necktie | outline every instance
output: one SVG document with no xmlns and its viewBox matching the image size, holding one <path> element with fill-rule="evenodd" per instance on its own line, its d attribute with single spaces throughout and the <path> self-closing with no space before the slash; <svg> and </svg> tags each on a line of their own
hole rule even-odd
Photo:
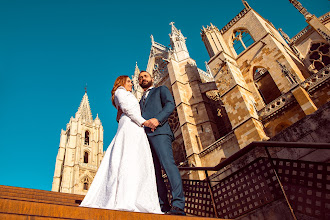
<svg viewBox="0 0 330 220">
<path fill-rule="evenodd" d="M 145 104 L 146 96 L 146 92 L 142 97 L 143 106 Z"/>
</svg>

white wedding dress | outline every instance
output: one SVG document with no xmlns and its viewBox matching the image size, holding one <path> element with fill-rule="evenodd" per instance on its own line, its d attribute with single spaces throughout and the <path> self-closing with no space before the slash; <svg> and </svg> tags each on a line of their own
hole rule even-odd
<svg viewBox="0 0 330 220">
<path fill-rule="evenodd" d="M 149 143 L 143 127 L 140 126 L 146 120 L 142 118 L 138 101 L 133 94 L 129 92 L 123 87 L 119 87 L 115 93 L 115 104 L 122 109 L 123 113 L 120 118 L 117 132 L 106 152 L 90 188 L 80 206 L 87 207 L 99 208 L 128 211 L 150 213 L 157 213 L 162 214 L 159 203 L 153 161 Z"/>
</svg>

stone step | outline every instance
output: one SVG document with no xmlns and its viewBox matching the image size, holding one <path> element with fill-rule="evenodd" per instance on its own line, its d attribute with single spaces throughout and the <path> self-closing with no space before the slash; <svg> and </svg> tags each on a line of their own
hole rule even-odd
<svg viewBox="0 0 330 220">
<path fill-rule="evenodd" d="M 42 201 L 43 203 L 56 204 L 74 206 L 79 206 L 80 202 L 83 200 L 84 196 L 82 195 L 71 194 L 65 193 L 61 193 L 48 191 L 31 189 L 17 187 L 5 186 L 0 185 L 0 198 L 7 199 L 17 199 L 19 196 L 19 200 L 26 201 L 33 201 L 35 202 Z"/>
<path fill-rule="evenodd" d="M 0 186 L 0 219 L 6 219 L 25 220 L 29 219 L 38 220 L 55 219 L 57 220 L 64 219 L 68 220 L 73 219 L 77 220 L 98 219 L 123 219 L 146 220 L 204 220 L 210 219 L 212 218 L 188 216 L 174 216 L 155 214 L 130 212 L 102 209 L 79 207 L 75 200 L 82 200 L 84 196 L 64 193 L 52 192 L 40 190 L 28 189 L 16 187 Z"/>
</svg>

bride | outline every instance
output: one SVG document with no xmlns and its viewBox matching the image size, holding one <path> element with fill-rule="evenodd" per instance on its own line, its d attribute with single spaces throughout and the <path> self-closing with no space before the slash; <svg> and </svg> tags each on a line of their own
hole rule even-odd
<svg viewBox="0 0 330 220">
<path fill-rule="evenodd" d="M 142 126 L 150 126 L 146 120 L 141 115 L 140 109 L 138 101 L 131 92 L 132 90 L 132 82 L 128 76 L 119 76 L 116 80 L 112 92 L 112 102 L 118 111 L 117 118 L 119 121 L 117 132 L 106 152 L 90 188 L 80 206 L 137 212 L 156 213 L 162 214 L 159 202 L 156 184 L 154 166 L 151 152 L 147 137 Z"/>
</svg>

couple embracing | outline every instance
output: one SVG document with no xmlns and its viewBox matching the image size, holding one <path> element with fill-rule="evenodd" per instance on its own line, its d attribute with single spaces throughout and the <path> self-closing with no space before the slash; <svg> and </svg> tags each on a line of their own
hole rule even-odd
<svg viewBox="0 0 330 220">
<path fill-rule="evenodd" d="M 106 151 L 96 175 L 88 192 L 80 206 L 137 212 L 179 215 L 185 215 L 184 210 L 185 201 L 183 192 L 181 176 L 173 158 L 172 145 L 174 137 L 167 121 L 168 118 L 175 108 L 173 97 L 167 87 L 161 86 L 157 88 L 153 87 L 153 78 L 147 71 L 141 71 L 138 78 L 140 86 L 145 90 L 139 104 L 139 102 L 132 93 L 132 82 L 128 76 L 120 76 L 116 79 L 112 92 L 112 102 L 118 111 L 117 117 L 118 125 L 117 133 Z M 162 176 L 161 167 L 165 170 L 170 183 L 172 194 L 171 207 L 167 197 L 167 190 Z"/>
</svg>

